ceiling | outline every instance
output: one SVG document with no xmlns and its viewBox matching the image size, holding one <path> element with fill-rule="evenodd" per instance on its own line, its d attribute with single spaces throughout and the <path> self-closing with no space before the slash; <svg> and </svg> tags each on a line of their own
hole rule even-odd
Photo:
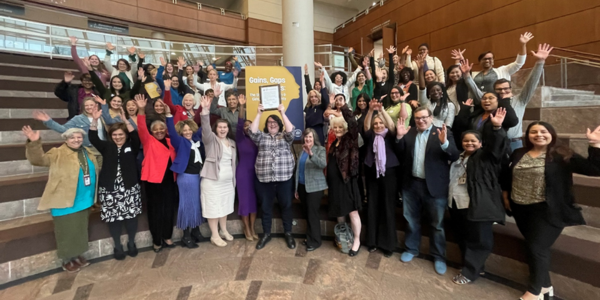
<svg viewBox="0 0 600 300">
<path fill-rule="evenodd" d="M 373 2 L 377 2 L 380 0 L 314 0 L 316 1 L 344 7 L 351 8 L 361 11 L 371 6 Z M 198 2 L 215 7 L 229 9 L 238 5 L 233 5 L 241 1 L 248 1 L 246 0 L 195 0 L 192 2 Z"/>
</svg>

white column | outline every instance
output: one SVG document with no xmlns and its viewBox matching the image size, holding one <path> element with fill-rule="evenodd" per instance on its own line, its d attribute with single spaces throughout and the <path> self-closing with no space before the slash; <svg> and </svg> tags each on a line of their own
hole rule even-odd
<svg viewBox="0 0 600 300">
<path fill-rule="evenodd" d="M 303 68 L 304 64 L 308 65 L 310 77 L 314 84 L 314 23 L 313 0 L 282 0 L 282 30 L 283 52 L 283 62 L 284 66 L 299 66 Z M 305 95 L 305 89 L 302 85 L 301 90 Z M 303 100 L 306 101 L 306 94 Z"/>
</svg>

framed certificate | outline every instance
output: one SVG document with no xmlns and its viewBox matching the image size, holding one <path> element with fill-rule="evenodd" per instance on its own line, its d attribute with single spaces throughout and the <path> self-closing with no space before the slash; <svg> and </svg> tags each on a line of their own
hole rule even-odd
<svg viewBox="0 0 600 300">
<path fill-rule="evenodd" d="M 280 88 L 280 84 L 273 85 L 260 86 L 259 89 L 260 102 L 263 106 L 264 110 L 277 110 L 281 102 Z"/>
</svg>

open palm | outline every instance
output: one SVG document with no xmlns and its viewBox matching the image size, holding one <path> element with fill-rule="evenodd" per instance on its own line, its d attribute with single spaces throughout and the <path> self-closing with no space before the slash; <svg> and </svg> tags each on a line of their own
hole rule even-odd
<svg viewBox="0 0 600 300">
<path fill-rule="evenodd" d="M 597 126 L 592 132 L 588 127 L 586 135 L 590 144 L 600 144 L 600 126 Z"/>
<path fill-rule="evenodd" d="M 539 61 L 543 61 L 546 60 L 550 53 L 553 49 L 550 45 L 545 43 L 546 44 L 542 44 L 538 45 L 538 50 L 537 52 L 531 51 L 532 55 L 538 59 Z"/>
</svg>

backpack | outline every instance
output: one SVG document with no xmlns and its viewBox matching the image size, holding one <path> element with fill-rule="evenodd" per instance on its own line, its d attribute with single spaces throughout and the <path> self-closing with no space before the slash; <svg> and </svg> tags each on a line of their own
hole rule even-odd
<svg viewBox="0 0 600 300">
<path fill-rule="evenodd" d="M 352 247 L 354 239 L 353 233 L 351 227 L 348 223 L 339 223 L 334 227 L 335 239 L 335 243 L 342 253 L 348 254 Z"/>
</svg>

